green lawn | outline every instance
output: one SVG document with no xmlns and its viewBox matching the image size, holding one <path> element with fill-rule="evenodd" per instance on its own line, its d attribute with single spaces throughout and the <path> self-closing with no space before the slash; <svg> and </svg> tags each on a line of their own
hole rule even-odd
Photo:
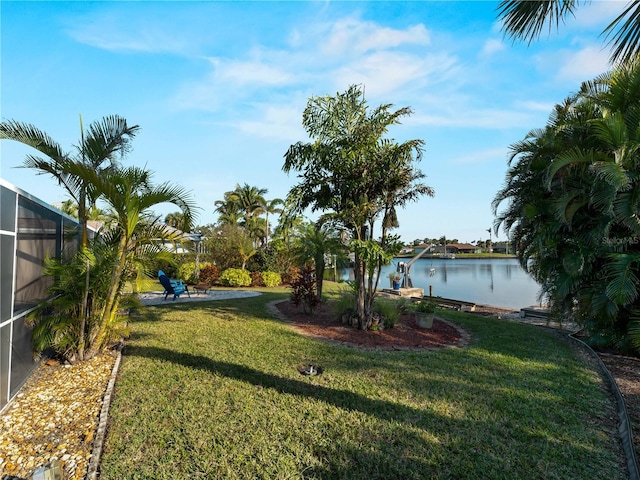
<svg viewBox="0 0 640 480">
<path fill-rule="evenodd" d="M 442 313 L 471 331 L 474 339 L 468 348 L 418 352 L 365 352 L 304 338 L 270 316 L 265 304 L 286 294 L 271 293 L 243 300 L 174 304 L 149 308 L 133 317 L 131 338 L 127 342 L 115 392 L 101 470 L 101 479 L 197 479 L 201 478 L 334 479 L 623 479 L 627 472 L 618 464 L 619 450 L 614 431 L 608 431 L 604 420 L 616 414 L 596 372 L 582 363 L 563 339 L 535 327 L 457 313 Z M 319 363 L 326 371 L 319 377 L 302 377 L 295 368 L 311 361 Z"/>
</svg>

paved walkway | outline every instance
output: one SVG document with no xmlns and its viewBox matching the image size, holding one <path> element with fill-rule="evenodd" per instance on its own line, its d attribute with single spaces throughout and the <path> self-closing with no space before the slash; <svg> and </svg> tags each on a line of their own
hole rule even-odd
<svg viewBox="0 0 640 480">
<path fill-rule="evenodd" d="M 246 298 L 261 295 L 261 292 L 238 290 L 210 290 L 206 293 L 200 292 L 190 292 L 190 297 L 185 293 L 180 295 L 174 302 L 170 294 L 165 301 L 164 294 L 159 292 L 148 292 L 139 294 L 138 297 L 144 305 L 153 305 L 202 301 L 223 300 L 238 298 Z"/>
</svg>

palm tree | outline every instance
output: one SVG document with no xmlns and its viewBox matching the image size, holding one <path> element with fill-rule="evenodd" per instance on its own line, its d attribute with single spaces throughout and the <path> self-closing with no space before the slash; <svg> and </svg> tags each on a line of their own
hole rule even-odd
<svg viewBox="0 0 640 480">
<path fill-rule="evenodd" d="M 630 63 L 583 85 L 579 93 L 555 108 L 545 129 L 532 131 L 523 141 L 515 144 L 505 186 L 494 198 L 494 211 L 507 200 L 507 208 L 497 216 L 496 227 L 503 226 L 516 245 L 516 251 L 521 263 L 536 279 L 560 316 L 573 318 L 582 323 L 594 339 L 608 338 L 620 347 L 632 342 L 640 351 L 640 222 L 637 217 L 640 206 L 640 176 L 636 173 L 640 160 L 640 133 L 637 127 L 640 120 L 640 69 L 636 63 Z"/>
<path fill-rule="evenodd" d="M 231 190 L 231 192 L 224 192 L 224 200 L 219 200 L 215 201 L 216 208 L 215 212 L 219 214 L 219 224 L 236 225 L 242 216 L 241 210 L 236 198 Z"/>
<path fill-rule="evenodd" d="M 246 223 L 255 215 L 262 213 L 262 208 L 265 202 L 264 195 L 269 192 L 267 189 L 250 186 L 246 183 L 242 186 L 236 184 L 235 188 L 231 195 L 234 199 L 242 212 Z"/>
<path fill-rule="evenodd" d="M 341 241 L 338 233 L 331 225 L 319 223 L 315 224 L 311 223 L 301 225 L 296 242 L 293 248 L 293 253 L 300 266 L 303 267 L 312 262 L 315 271 L 317 299 L 322 299 L 322 290 L 325 266 L 325 259 L 327 255 L 340 254 L 346 249 Z"/>
<path fill-rule="evenodd" d="M 165 224 L 177 229 L 188 232 L 189 228 L 185 228 L 183 214 L 180 212 L 174 212 L 166 215 L 164 221 Z"/>
<path fill-rule="evenodd" d="M 95 205 L 99 195 L 92 184 L 74 173 L 76 166 L 87 166 L 100 174 L 118 166 L 118 157 L 124 156 L 129 150 L 131 141 L 139 129 L 137 125 L 129 126 L 124 118 L 113 115 L 91 123 L 86 136 L 81 117 L 80 119 L 81 141 L 72 154 L 67 153 L 47 134 L 33 125 L 12 120 L 0 122 L 0 139 L 14 140 L 34 148 L 47 158 L 29 154 L 23 163 L 24 167 L 32 168 L 51 175 L 67 191 L 78 207 L 78 216 L 81 227 L 81 248 L 86 248 L 88 243 L 87 226 L 87 210 Z M 87 313 L 88 296 L 82 301 L 82 311 L 83 323 Z M 85 275 L 85 296 L 89 291 L 89 263 Z M 80 342 L 80 359 L 83 359 L 84 338 Z M 84 323 L 80 331 L 84 336 Z"/>
<path fill-rule="evenodd" d="M 267 201 L 266 199 L 261 207 L 266 215 L 266 233 L 265 246 L 268 247 L 269 243 L 270 226 L 269 223 L 269 214 L 273 214 L 282 213 L 283 209 L 278 206 L 284 204 L 283 200 L 279 198 L 277 198 Z"/>
<path fill-rule="evenodd" d="M 114 264 L 109 277 L 109 285 L 100 318 L 91 334 L 91 347 L 88 353 L 89 358 L 97 353 L 105 344 L 109 325 L 114 323 L 119 306 L 127 268 L 133 264 L 136 252 L 142 244 L 150 243 L 155 239 L 167 236 L 166 228 L 145 222 L 147 212 L 154 206 L 164 203 L 171 203 L 180 208 L 185 225 L 191 226 L 195 207 L 191 199 L 184 189 L 165 183 L 155 187 L 151 181 L 151 173 L 143 169 L 132 167 L 110 171 L 101 175 L 85 165 L 79 165 L 76 173 L 87 179 L 100 193 L 102 199 L 114 210 L 116 222 L 112 232 L 113 238 L 117 242 L 114 251 Z"/>
<path fill-rule="evenodd" d="M 267 190 L 246 184 L 242 186 L 236 183 L 235 190 L 224 193 L 224 200 L 219 200 L 214 203 L 217 205 L 216 211 L 219 215 L 219 222 L 233 225 L 239 222 L 244 227 L 256 247 L 266 235 L 267 226 L 264 221 L 260 216 L 264 211 L 266 202 L 263 195 L 268 192 Z"/>
<path fill-rule="evenodd" d="M 78 218 L 78 204 L 74 201 L 71 199 L 69 199 L 65 201 L 60 205 L 60 210 L 71 217 Z"/>
<path fill-rule="evenodd" d="M 299 177 L 304 179 L 289 191 L 288 202 L 294 215 L 310 207 L 312 211 L 323 211 L 350 232 L 355 253 L 355 274 L 357 290 L 356 312 L 362 329 L 367 329 L 371 322 L 375 292 L 371 273 L 385 260 L 384 235 L 393 222 L 394 206 L 416 198 L 431 190 L 418 181 L 425 176 L 411 165 L 421 154 L 423 142 L 419 140 L 410 140 L 398 145 L 383 138 L 390 126 L 399 123 L 402 117 L 411 113 L 411 109 L 407 107 L 392 111 L 389 103 L 369 111 L 362 88 L 353 84 L 346 92 L 334 96 L 314 97 L 309 100 L 303 114 L 303 127 L 314 141 L 310 143 L 299 142 L 291 146 L 285 155 L 284 172 L 300 171 Z M 382 247 L 374 238 L 374 225 L 384 211 Z M 406 198 L 394 197 L 393 192 L 407 192 Z M 398 172 L 389 172 L 390 164 L 397 168 Z"/>
<path fill-rule="evenodd" d="M 91 185 L 85 183 L 70 172 L 76 164 L 83 164 L 97 170 L 109 169 L 118 166 L 118 159 L 130 151 L 130 143 L 139 129 L 137 125 L 129 126 L 124 118 L 113 114 L 91 124 L 86 134 L 81 120 L 81 138 L 80 145 L 75 147 L 75 152 L 71 154 L 64 152 L 58 143 L 45 133 L 33 125 L 11 120 L 0 122 L 0 139 L 14 140 L 32 147 L 48 158 L 28 154 L 23 164 L 24 167 L 37 169 L 54 177 L 78 205 L 78 215 L 82 228 L 82 246 L 87 244 L 86 221 L 86 210 L 97 201 L 97 196 Z"/>
<path fill-rule="evenodd" d="M 561 21 L 563 24 L 567 16 L 573 15 L 575 10 L 582 3 L 578 0 L 502 0 L 498 7 L 498 20 L 503 23 L 502 30 L 508 36 L 530 42 L 538 38 L 546 24 L 550 30 L 554 23 L 557 29 Z M 640 3 L 631 0 L 622 12 L 603 32 L 613 50 L 610 58 L 611 63 L 626 62 L 635 58 L 640 51 Z"/>
</svg>

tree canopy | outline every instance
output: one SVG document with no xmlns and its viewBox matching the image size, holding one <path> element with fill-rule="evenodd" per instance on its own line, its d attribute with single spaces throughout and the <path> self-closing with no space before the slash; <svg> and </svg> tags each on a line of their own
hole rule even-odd
<svg viewBox="0 0 640 480">
<path fill-rule="evenodd" d="M 492 207 L 497 215 L 496 230 L 502 226 L 514 243 L 521 265 L 534 276 L 559 317 L 573 319 L 583 325 L 594 341 L 607 342 L 623 348 L 640 350 L 640 178 L 640 67 L 633 61 L 582 85 L 580 92 L 556 106 L 544 128 L 532 130 L 523 140 L 512 145 L 510 162 L 504 186 L 495 197 Z"/>
<path fill-rule="evenodd" d="M 433 195 L 433 190 L 421 182 L 425 175 L 413 165 L 422 158 L 423 141 L 418 139 L 398 143 L 385 137 L 389 127 L 399 123 L 401 118 L 412 113 L 409 107 L 393 110 L 390 103 L 370 109 L 365 99 L 363 87 L 353 85 L 345 92 L 330 96 L 311 97 L 304 111 L 302 123 L 312 142 L 297 142 L 286 151 L 283 169 L 287 173 L 298 172 L 299 182 L 290 190 L 286 204 L 291 212 L 300 213 L 306 209 L 322 212 L 325 218 L 339 224 L 350 233 L 355 254 L 355 274 L 358 295 L 356 308 L 361 328 L 366 329 L 370 323 L 376 282 L 370 273 L 372 266 L 379 269 L 393 254 L 385 251 L 387 231 L 398 226 L 396 209 L 418 199 L 423 195 Z M 375 227 L 380 220 L 380 239 L 375 240 Z"/>
</svg>

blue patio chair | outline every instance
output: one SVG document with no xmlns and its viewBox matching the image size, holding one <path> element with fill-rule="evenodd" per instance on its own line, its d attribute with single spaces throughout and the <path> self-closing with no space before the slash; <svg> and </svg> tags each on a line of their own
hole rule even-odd
<svg viewBox="0 0 640 480">
<path fill-rule="evenodd" d="M 186 292 L 190 299 L 190 294 L 187 285 L 181 280 L 169 279 L 161 269 L 158 273 L 158 277 L 160 282 L 164 288 L 165 297 L 163 298 L 166 300 L 169 294 L 173 294 L 173 301 L 182 294 Z"/>
</svg>

